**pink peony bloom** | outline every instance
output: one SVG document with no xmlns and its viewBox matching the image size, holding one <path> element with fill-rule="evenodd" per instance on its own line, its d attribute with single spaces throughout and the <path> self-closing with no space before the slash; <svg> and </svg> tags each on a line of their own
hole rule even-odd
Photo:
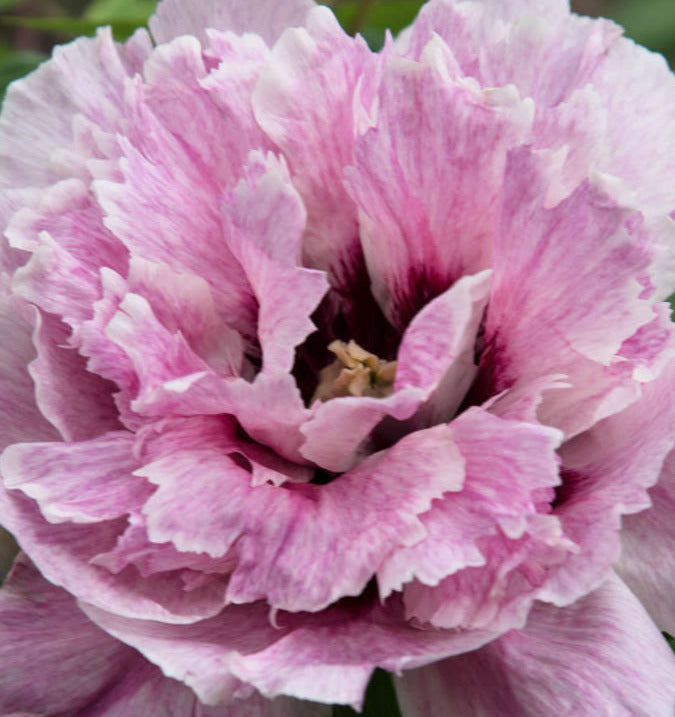
<svg viewBox="0 0 675 717">
<path fill-rule="evenodd" d="M 675 81 L 662 58 L 635 46 L 610 22 L 573 16 L 564 0 L 430 0 L 411 27 L 377 53 L 342 31 L 330 11 L 307 0 L 163 0 L 149 26 L 119 46 L 106 30 L 56 50 L 52 59 L 9 89 L 0 121 L 1 294 L 0 520 L 23 549 L 0 594 L 0 714 L 136 717 L 305 717 L 330 715 L 330 703 L 360 705 L 373 668 L 392 670 L 405 717 L 596 715 L 671 717 L 675 703 L 675 659 L 658 630 L 675 633 L 675 452 L 675 337 L 665 299 L 675 285 Z"/>
</svg>

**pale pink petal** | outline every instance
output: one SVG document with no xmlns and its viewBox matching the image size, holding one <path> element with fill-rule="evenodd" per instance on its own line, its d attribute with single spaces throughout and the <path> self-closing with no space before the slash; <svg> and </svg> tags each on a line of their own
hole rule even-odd
<svg viewBox="0 0 675 717">
<path fill-rule="evenodd" d="M 141 78 L 127 85 L 125 110 L 130 126 L 129 134 L 120 140 L 123 181 L 97 180 L 92 186 L 105 215 L 105 224 L 125 245 L 131 252 L 145 259 L 166 264 L 175 271 L 192 273 L 205 279 L 211 287 L 218 311 L 223 319 L 238 329 L 253 333 L 255 302 L 249 291 L 241 268 L 226 246 L 220 213 L 222 187 L 217 178 L 193 158 L 192 153 L 160 121 L 146 103 Z"/>
<path fill-rule="evenodd" d="M 261 67 L 269 61 L 269 51 L 262 39 L 254 35 L 239 37 L 231 33 L 214 34 L 209 52 L 214 58 L 204 57 L 199 41 L 194 36 L 183 36 L 157 47 L 142 69 L 145 82 L 144 98 L 148 106 L 158 120 L 189 149 L 194 161 L 200 164 L 208 175 L 221 184 L 234 182 L 238 178 L 250 148 L 273 148 L 271 144 L 255 121 L 251 107 L 251 95 Z M 210 73 L 208 65 L 214 60 L 221 64 Z"/>
<path fill-rule="evenodd" d="M 637 513 L 650 507 L 647 489 L 657 483 L 665 459 L 675 442 L 673 427 L 675 416 L 673 397 L 673 381 L 675 377 L 675 365 L 672 361 L 668 368 L 654 381 L 643 386 L 641 398 L 625 410 L 607 418 L 588 431 L 565 444 L 560 452 L 563 463 L 562 485 L 558 487 L 553 512 L 560 520 L 565 534 L 578 545 L 578 553 L 572 556 L 557 570 L 552 573 L 540 597 L 559 605 L 568 604 L 599 584 L 611 566 L 619 557 L 620 545 L 619 533 L 622 515 Z M 663 537 L 654 535 L 653 545 L 657 546 Z M 658 520 L 658 511 L 653 517 Z"/>
<path fill-rule="evenodd" d="M 130 432 L 116 431 L 88 441 L 65 443 L 33 443 L 15 444 L 5 449 L 0 458 L 0 466 L 5 486 L 10 489 L 19 489 L 36 501 L 46 519 L 55 523 L 64 522 L 89 523 L 117 518 L 139 507 L 152 494 L 152 488 L 142 479 L 131 475 L 139 463 L 133 454 L 134 436 Z"/>
<path fill-rule="evenodd" d="M 229 606 L 218 616 L 193 625 L 173 626 L 155 622 L 126 619 L 87 605 L 82 606 L 89 616 L 108 632 L 139 649 L 146 657 L 161 666 L 164 673 L 189 684 L 206 704 L 214 704 L 227 700 L 241 687 L 241 682 L 252 684 L 266 696 L 285 695 L 325 702 L 350 703 L 360 710 L 367 681 L 376 665 L 393 670 L 425 664 L 451 654 L 457 654 L 484 644 L 492 635 L 484 631 L 462 632 L 417 630 L 401 620 L 399 607 L 383 607 L 370 603 L 360 607 L 344 604 L 314 616 L 277 613 L 277 628 L 270 625 L 267 605 L 256 603 L 252 605 Z"/>
<path fill-rule="evenodd" d="M 7 186 L 43 186 L 52 183 L 56 178 L 47 160 L 54 151 L 70 145 L 73 135 L 72 124 L 74 115 L 81 113 L 104 129 L 113 130 L 117 127 L 125 78 L 130 74 L 131 67 L 125 66 L 125 50 L 113 42 L 110 28 L 100 29 L 95 38 L 81 38 L 68 45 L 55 48 L 52 60 L 41 65 L 36 72 L 15 83 L 9 88 L 0 121 L 0 183 Z M 147 52 L 140 43 L 134 42 L 134 52 Z"/>
<path fill-rule="evenodd" d="M 355 127 L 354 105 L 357 86 L 370 53 L 362 38 L 350 38 L 340 27 L 329 9 L 321 7 L 310 11 L 306 28 L 287 31 L 273 49 L 270 63 L 262 73 L 253 98 L 256 118 L 264 130 L 281 149 L 288 160 L 292 175 L 308 210 L 308 226 L 303 248 L 304 257 L 309 265 L 328 271 L 335 286 L 344 287 L 353 281 L 355 270 L 363 270 L 355 205 L 347 195 L 342 180 L 343 168 L 352 163 Z"/>
<path fill-rule="evenodd" d="M 612 578 L 593 593 L 565 609 L 541 605 L 534 608 L 525 628 L 512 632 L 481 649 L 404 675 L 396 683 L 402 711 L 407 717 L 444 717 L 449 714 L 459 717 L 540 717 L 544 715 L 615 715 L 623 717 L 670 717 L 675 707 L 675 657 L 637 600 L 617 578 Z"/>
<path fill-rule="evenodd" d="M 397 357 L 398 361 L 393 395 L 385 398 L 359 397 L 338 397 L 322 403 L 316 402 L 311 409 L 311 418 L 300 428 L 306 440 L 300 450 L 304 457 L 330 471 L 339 472 L 350 469 L 369 450 L 368 439 L 371 432 L 384 417 L 390 416 L 399 421 L 412 420 L 415 427 L 431 425 L 449 419 L 458 407 L 475 373 L 474 354 L 475 337 L 489 294 L 489 271 L 459 280 L 449 289 L 426 305 L 412 320 L 402 338 Z"/>
<path fill-rule="evenodd" d="M 392 590 L 399 590 L 414 578 L 429 588 L 426 592 L 432 593 L 424 614 L 413 607 L 413 602 L 404 591 L 409 612 L 419 618 L 444 627 L 456 627 L 452 622 L 458 612 L 457 604 L 465 597 L 456 594 L 451 597 L 443 584 L 437 592 L 432 589 L 445 577 L 467 567 L 478 567 L 487 563 L 479 538 L 502 532 L 513 538 L 519 538 L 527 529 L 527 518 L 537 511 L 533 496 L 538 489 L 549 488 L 559 483 L 558 468 L 555 451 L 560 439 L 559 433 L 547 427 L 498 418 L 481 409 L 473 408 L 465 412 L 448 425 L 464 462 L 465 479 L 461 490 L 448 494 L 433 502 L 430 511 L 419 517 L 428 534 L 415 545 L 398 549 L 389 556 L 378 572 L 378 584 L 381 596 L 388 596 Z M 474 603 L 478 603 L 478 594 L 470 596 Z M 501 501 L 496 504 L 494 496 L 501 496 Z M 414 600 L 422 600 L 418 590 Z"/>
<path fill-rule="evenodd" d="M 638 398 L 635 385 L 630 379 L 635 369 L 631 362 L 613 358 L 623 343 L 655 317 L 649 302 L 639 298 L 644 289 L 637 279 L 644 275 L 650 257 L 640 244 L 640 217 L 616 203 L 602 187 L 581 186 L 571 197 L 550 210 L 543 207 L 548 177 L 535 157 L 524 149 L 511 156 L 505 180 L 506 193 L 501 225 L 495 241 L 493 287 L 486 323 L 485 341 L 474 400 L 482 401 L 518 381 L 530 381 L 546 375 L 565 373 L 572 387 L 547 393 L 539 410 L 540 419 L 572 435 Z"/>
<path fill-rule="evenodd" d="M 163 0 L 158 6 L 155 14 L 150 18 L 149 25 L 156 43 L 164 43 L 178 36 L 193 35 L 204 40 L 206 28 L 224 31 L 230 30 L 239 34 L 248 32 L 260 35 L 271 45 L 286 27 L 302 25 L 309 9 L 314 6 L 313 0 L 256 0 L 252 2 L 243 3 L 236 0 Z"/>
<path fill-rule="evenodd" d="M 190 622 L 215 614 L 222 608 L 225 586 L 216 581 L 186 594 L 174 573 L 159 574 L 143 579 L 132 566 L 115 576 L 104 568 L 91 564 L 91 559 L 113 547 L 119 534 L 124 531 L 126 522 L 124 518 L 97 524 L 49 523 L 44 519 L 35 503 L 17 490 L 9 491 L 0 486 L 0 512 L 3 524 L 14 536 L 44 577 L 56 585 L 62 586 L 74 596 L 118 613 L 149 619 L 157 619 L 167 622 Z"/>
<path fill-rule="evenodd" d="M 266 156 L 258 152 L 252 152 L 246 165 L 244 177 L 231 192 L 227 192 L 223 208 L 224 224 L 228 233 L 228 245 L 244 271 L 258 306 L 257 333 L 262 353 L 262 372 L 285 373 L 292 369 L 295 357 L 295 347 L 304 341 L 316 328 L 310 317 L 329 288 L 325 273 L 299 266 L 302 233 L 305 225 L 305 211 L 301 200 L 291 182 L 285 162 L 271 153 Z"/>
<path fill-rule="evenodd" d="M 426 302 L 443 291 L 464 274 L 476 272 L 489 266 L 492 238 L 496 228 L 507 151 L 525 138 L 531 121 L 532 107 L 519 99 L 513 88 L 483 92 L 470 84 L 458 85 L 445 76 L 441 62 L 432 57 L 427 64 L 394 59 L 385 71 L 379 101 L 376 125 L 356 140 L 356 166 L 347 172 L 347 186 L 360 211 L 361 238 L 375 297 L 394 326 L 401 330 Z"/>
</svg>

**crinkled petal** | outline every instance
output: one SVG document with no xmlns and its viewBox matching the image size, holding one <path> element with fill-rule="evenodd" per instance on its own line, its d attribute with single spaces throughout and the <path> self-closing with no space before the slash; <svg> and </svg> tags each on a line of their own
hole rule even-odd
<svg viewBox="0 0 675 717">
<path fill-rule="evenodd" d="M 205 39 L 205 30 L 212 29 L 223 31 L 230 30 L 239 34 L 250 32 L 260 35 L 271 45 L 286 28 L 304 24 L 307 13 L 314 5 L 313 0 L 256 0 L 252 2 L 242 3 L 237 0 L 164 0 L 159 4 L 155 13 L 149 20 L 149 26 L 156 43 L 165 43 L 178 36 L 193 35 Z"/>
<path fill-rule="evenodd" d="M 149 47 L 144 48 L 139 35 L 130 45 L 131 57 L 127 56 L 125 47 L 114 44 L 110 28 L 99 29 L 96 38 L 82 38 L 54 50 L 53 58 L 25 78 L 13 83 L 8 90 L 0 120 L 0 182 L 5 186 L 45 186 L 56 179 L 48 160 L 55 151 L 70 145 L 73 137 L 72 118 L 80 112 L 105 130 L 114 131 L 118 125 L 125 78 L 133 73 L 133 55 L 148 53 Z"/>
<path fill-rule="evenodd" d="M 640 298 L 644 289 L 639 281 L 649 264 L 649 255 L 641 244 L 640 216 L 618 204 L 604 188 L 583 185 L 566 200 L 549 210 L 543 207 L 548 181 L 546 173 L 529 150 L 519 150 L 510 157 L 505 180 L 506 193 L 501 225 L 495 242 L 493 288 L 486 321 L 485 344 L 475 389 L 485 399 L 519 381 L 530 381 L 545 375 L 567 373 L 571 388 L 547 393 L 539 410 L 540 419 L 573 435 L 638 398 L 635 384 L 630 380 L 635 368 L 630 362 L 614 359 L 623 342 L 655 317 L 649 302 Z"/>
<path fill-rule="evenodd" d="M 481 649 L 404 675 L 397 680 L 397 690 L 403 714 L 412 717 L 445 717 L 448 713 L 462 717 L 540 717 L 544 715 L 615 715 L 619 717 L 669 717 L 675 707 L 675 657 L 634 595 L 616 578 L 612 578 L 596 591 L 566 609 L 542 605 L 534 608 L 525 628 L 510 633 Z"/>
<path fill-rule="evenodd" d="M 207 437 L 205 424 L 193 420 L 193 431 L 188 424 L 180 434 L 169 434 L 148 453 L 156 459 L 136 471 L 158 487 L 143 509 L 150 538 L 159 543 L 170 541 L 181 551 L 203 552 L 218 558 L 235 546 L 238 562 L 228 584 L 228 600 L 239 603 L 265 598 L 276 609 L 315 611 L 346 595 L 359 595 L 390 550 L 399 545 L 412 545 L 425 535 L 417 516 L 428 509 L 432 500 L 446 491 L 458 491 L 463 481 L 463 465 L 447 427 L 440 426 L 411 434 L 386 451 L 371 456 L 338 480 L 324 486 L 292 484 L 280 489 L 272 485 L 251 486 L 251 474 L 225 453 L 227 438 L 219 435 L 219 420 L 211 418 L 211 437 Z M 200 491 L 193 490 L 194 474 L 201 475 Z M 316 556 L 328 554 L 335 556 L 328 565 Z"/>
<path fill-rule="evenodd" d="M 559 483 L 558 468 L 555 451 L 560 439 L 558 432 L 547 427 L 497 418 L 482 409 L 471 408 L 450 423 L 449 428 L 464 460 L 466 476 L 461 491 L 446 494 L 432 504 L 431 510 L 420 517 L 428 535 L 415 545 L 398 549 L 389 556 L 378 572 L 378 584 L 381 595 L 386 597 L 393 590 L 398 590 L 414 578 L 432 590 L 445 577 L 466 567 L 478 567 L 487 563 L 478 538 L 496 534 L 499 529 L 517 539 L 527 528 L 526 518 L 536 511 L 533 495 L 538 489 L 551 487 Z M 441 585 L 435 611 L 423 613 L 409 605 L 410 613 L 444 627 L 454 627 L 460 601 L 479 603 L 476 595 L 447 595 Z M 495 503 L 495 496 L 501 496 L 499 503 Z"/>
<path fill-rule="evenodd" d="M 283 152 L 308 211 L 308 226 L 303 248 L 304 257 L 310 266 L 329 271 L 333 284 L 344 289 L 352 282 L 362 263 L 355 203 L 347 196 L 342 179 L 343 168 L 352 162 L 355 130 L 354 105 L 358 84 L 370 53 L 362 38 L 350 38 L 340 27 L 329 9 L 318 7 L 309 14 L 307 28 L 288 30 L 274 48 L 269 65 L 262 73 L 253 98 L 257 121 Z"/>
</svg>

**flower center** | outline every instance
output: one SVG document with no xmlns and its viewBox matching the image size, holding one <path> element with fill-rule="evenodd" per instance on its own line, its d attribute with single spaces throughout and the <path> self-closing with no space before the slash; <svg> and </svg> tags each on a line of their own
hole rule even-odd
<svg viewBox="0 0 675 717">
<path fill-rule="evenodd" d="M 327 348 L 336 355 L 337 359 L 319 372 L 319 383 L 313 396 L 311 403 L 317 400 L 324 401 L 341 396 L 368 396 L 382 398 L 392 394 L 397 364 L 396 361 L 385 361 L 361 348 L 355 341 L 351 340 L 347 343 L 336 339 Z"/>
</svg>

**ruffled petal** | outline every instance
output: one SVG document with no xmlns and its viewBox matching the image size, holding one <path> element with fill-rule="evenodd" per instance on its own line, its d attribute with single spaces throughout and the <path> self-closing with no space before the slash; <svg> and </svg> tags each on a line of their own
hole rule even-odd
<svg viewBox="0 0 675 717">
<path fill-rule="evenodd" d="M 110 28 L 99 29 L 96 38 L 82 38 L 54 50 L 54 57 L 25 78 L 13 83 L 8 90 L 0 120 L 0 183 L 5 186 L 45 186 L 57 179 L 47 158 L 54 152 L 70 145 L 73 137 L 73 117 L 80 113 L 106 131 L 115 131 L 119 119 L 125 79 L 133 73 L 134 57 L 149 54 L 149 44 L 144 46 L 140 35 L 130 42 L 128 48 L 114 44 Z"/>
<path fill-rule="evenodd" d="M 282 488 L 269 485 L 251 486 L 251 473 L 227 455 L 227 438 L 218 418 L 204 426 L 203 419 L 191 419 L 178 434 L 167 433 L 147 449 L 154 460 L 135 472 L 158 486 L 143 508 L 151 541 L 162 543 L 169 540 L 181 551 L 203 552 L 218 558 L 235 546 L 238 563 L 228 582 L 227 599 L 238 604 L 265 598 L 274 609 L 318 611 L 345 595 L 359 595 L 388 553 L 396 546 L 414 544 L 425 535 L 417 516 L 428 509 L 432 500 L 447 491 L 459 491 L 463 480 L 462 461 L 445 425 L 413 433 L 388 450 L 371 456 L 338 480 L 324 486 L 295 484 Z M 317 559 L 317 555 L 334 555 L 329 564 Z M 194 489 L 194 473 L 201 475 L 199 490 Z"/>
<path fill-rule="evenodd" d="M 466 567 L 481 568 L 489 557 L 482 552 L 487 546 L 481 538 L 501 533 L 515 540 L 527 531 L 527 521 L 536 511 L 535 497 L 538 491 L 559 484 L 558 468 L 555 451 L 560 439 L 559 433 L 547 427 L 498 418 L 481 409 L 473 407 L 448 424 L 465 464 L 465 479 L 461 491 L 449 493 L 434 502 L 430 510 L 420 517 L 428 534 L 413 546 L 396 549 L 378 570 L 378 584 L 381 596 L 386 597 L 393 590 L 399 590 L 414 578 L 421 584 L 413 590 L 406 586 L 404 593 L 409 614 L 442 627 L 455 627 L 478 619 L 461 608 L 476 607 L 484 602 L 486 612 L 500 609 L 499 588 L 494 586 L 489 594 L 480 595 L 476 590 L 464 596 L 456 584 L 440 582 L 448 576 Z M 497 504 L 494 498 L 497 494 L 502 498 Z M 487 607 L 491 600 L 498 605 Z"/>
<path fill-rule="evenodd" d="M 258 306 L 257 336 L 262 352 L 262 371 L 272 373 L 289 373 L 295 360 L 295 347 L 317 328 L 309 318 L 329 288 L 324 272 L 299 267 L 300 244 L 305 222 L 305 209 L 290 180 L 285 162 L 272 154 L 264 155 L 253 151 L 245 168 L 245 175 L 231 193 L 227 192 L 224 207 L 224 224 L 228 232 L 228 245 L 244 271 Z"/>
<path fill-rule="evenodd" d="M 256 0 L 252 2 L 242 3 L 237 0 L 164 0 L 158 4 L 155 14 L 149 19 L 149 26 L 156 43 L 165 43 L 176 37 L 187 35 L 193 35 L 201 39 L 205 39 L 207 29 L 226 31 L 230 30 L 239 34 L 252 33 L 260 35 L 271 45 L 275 41 L 285 28 L 304 24 L 307 13 L 314 5 L 313 0 Z"/>
<path fill-rule="evenodd" d="M 362 38 L 349 38 L 329 10 L 320 6 L 309 13 L 307 27 L 286 32 L 274 48 L 269 65 L 262 73 L 253 98 L 256 118 L 267 134 L 282 149 L 308 211 L 308 225 L 303 247 L 304 259 L 311 266 L 328 271 L 332 282 L 348 298 L 349 292 L 345 291 L 362 267 L 361 249 L 359 245 L 356 206 L 347 195 L 342 180 L 343 168 L 352 162 L 355 129 L 354 106 L 358 85 L 370 53 Z"/>
<path fill-rule="evenodd" d="M 491 717 L 497 714 L 507 717 L 540 717 L 544 715 L 575 715 L 610 714 L 634 717 L 670 717 L 675 706 L 675 657 L 635 597 L 619 579 L 612 578 L 596 591 L 568 608 L 562 609 L 541 605 L 534 608 L 525 628 L 512 632 L 481 649 L 404 675 L 396 683 L 403 714 L 410 717 L 443 717 L 450 713 L 459 717 Z"/>
</svg>

